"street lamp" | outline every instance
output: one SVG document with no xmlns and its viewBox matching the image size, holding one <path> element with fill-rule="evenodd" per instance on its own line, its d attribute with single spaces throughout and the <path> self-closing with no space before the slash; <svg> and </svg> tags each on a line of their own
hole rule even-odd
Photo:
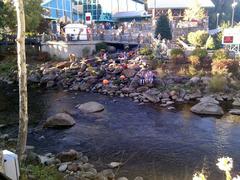
<svg viewBox="0 0 240 180">
<path fill-rule="evenodd" d="M 216 28 L 220 27 L 219 26 L 219 15 L 221 14 L 217 13 L 217 23 Z"/>
<path fill-rule="evenodd" d="M 231 25 L 233 28 L 234 22 L 235 8 L 236 7 L 238 3 L 234 0 L 234 2 L 232 4 L 232 23 Z"/>
</svg>

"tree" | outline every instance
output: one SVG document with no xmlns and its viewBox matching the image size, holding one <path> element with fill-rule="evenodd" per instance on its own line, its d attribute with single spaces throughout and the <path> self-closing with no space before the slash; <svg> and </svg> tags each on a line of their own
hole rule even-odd
<svg viewBox="0 0 240 180">
<path fill-rule="evenodd" d="M 23 0 L 16 0 L 15 2 L 17 18 L 17 40 L 16 38 L 17 45 L 17 49 L 18 69 L 19 91 L 19 129 L 18 138 L 17 151 L 20 162 L 23 159 L 26 147 L 27 140 L 28 126 L 28 107 L 27 86 L 27 76 L 26 61 L 25 40 L 25 18 L 24 5 Z"/>
<path fill-rule="evenodd" d="M 171 40 L 172 38 L 171 30 L 168 17 L 164 15 L 161 15 L 158 20 L 157 22 L 157 26 L 155 32 L 155 36 L 156 38 L 159 34 L 161 35 L 161 39 L 166 39 Z"/>
<path fill-rule="evenodd" d="M 26 31 L 29 32 L 36 32 L 37 29 L 42 19 L 41 13 L 42 14 L 41 0 L 25 0 L 24 3 L 24 8 L 26 15 Z M 0 15 L 1 13 L 0 22 L 0 29 L 4 30 L 4 32 L 7 32 L 12 31 L 12 32 L 16 31 L 16 15 L 15 10 L 13 4 L 14 4 L 14 0 L 6 0 L 2 2 L 0 0 Z"/>
<path fill-rule="evenodd" d="M 184 13 L 184 18 L 185 20 L 189 20 L 196 19 L 201 20 L 205 18 L 206 18 L 206 13 L 204 8 L 202 8 L 198 0 L 194 0 L 194 1 L 190 8 L 186 9 Z"/>
<path fill-rule="evenodd" d="M 4 1 L 0 1 L 0 31 L 4 32 L 8 32 L 13 29 L 15 29 L 16 25 L 16 15 L 14 7 L 11 1 L 10 0 L 6 0 Z"/>
<path fill-rule="evenodd" d="M 216 49 L 215 41 L 213 37 L 211 36 L 209 36 L 206 43 L 206 49 L 210 49 L 211 50 Z"/>
<path fill-rule="evenodd" d="M 190 32 L 188 35 L 188 39 L 189 43 L 190 43 L 196 47 L 203 47 L 205 45 L 208 38 L 208 33 L 206 31 L 201 30 L 194 32 Z"/>
</svg>

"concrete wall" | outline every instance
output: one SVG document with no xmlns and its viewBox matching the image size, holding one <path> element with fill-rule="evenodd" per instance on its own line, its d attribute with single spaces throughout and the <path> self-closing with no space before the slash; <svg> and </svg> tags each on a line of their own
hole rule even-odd
<svg viewBox="0 0 240 180">
<path fill-rule="evenodd" d="M 69 54 L 75 54 L 78 58 L 82 57 L 82 53 L 84 48 L 89 48 L 90 52 L 90 54 L 89 55 L 93 53 L 96 49 L 96 44 L 100 42 L 101 41 L 82 41 L 72 42 L 54 41 L 48 41 L 44 43 L 42 43 L 42 51 L 44 52 L 48 52 L 52 57 L 55 56 L 64 59 L 68 58 Z"/>
</svg>

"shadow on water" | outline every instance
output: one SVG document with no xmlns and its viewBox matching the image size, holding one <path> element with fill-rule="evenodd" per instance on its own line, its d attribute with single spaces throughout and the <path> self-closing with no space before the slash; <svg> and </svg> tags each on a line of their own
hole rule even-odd
<svg viewBox="0 0 240 180">
<path fill-rule="evenodd" d="M 235 161 L 240 163 L 240 126 L 239 122 L 221 120 L 215 117 L 202 117 L 192 114 L 189 110 L 189 105 L 178 105 L 177 110 L 173 111 L 164 110 L 156 105 L 144 105 L 140 106 L 128 99 L 112 98 L 96 94 L 78 93 L 71 93 L 51 91 L 42 91 L 30 90 L 29 106 L 30 112 L 30 121 L 33 123 L 31 127 L 35 127 L 35 122 L 45 119 L 51 115 L 68 110 L 75 110 L 77 104 L 89 101 L 96 101 L 101 103 L 105 106 L 105 110 L 100 113 L 89 115 L 83 114 L 77 111 L 74 117 L 77 123 L 74 127 L 65 130 L 49 129 L 32 130 L 29 134 L 29 139 L 28 144 L 35 146 L 38 153 L 43 154 L 49 152 L 55 153 L 72 148 L 85 153 L 98 168 L 113 161 L 121 161 L 126 162 L 119 172 L 121 176 L 127 176 L 130 180 L 137 176 L 142 176 L 148 180 L 190 180 L 195 170 L 206 170 L 209 174 L 209 179 L 218 180 L 224 179 L 222 174 L 217 169 L 215 165 L 218 157 L 225 156 L 231 156 Z M 0 123 L 16 122 L 17 118 L 17 93 L 1 88 L 0 99 Z M 240 166 L 236 163 L 234 167 L 236 170 L 240 170 Z M 9 119 L 4 121 L 4 117 Z"/>
</svg>

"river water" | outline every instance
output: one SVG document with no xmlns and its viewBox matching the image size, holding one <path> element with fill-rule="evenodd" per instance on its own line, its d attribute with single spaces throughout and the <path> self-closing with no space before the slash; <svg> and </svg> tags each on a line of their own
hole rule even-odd
<svg viewBox="0 0 240 180">
<path fill-rule="evenodd" d="M 229 156 L 234 159 L 234 173 L 240 172 L 240 122 L 222 120 L 215 117 L 201 117 L 190 112 L 188 105 L 179 105 L 176 111 L 165 110 L 155 105 L 139 105 L 126 98 L 113 98 L 97 94 L 83 93 L 71 93 L 55 91 L 34 90 L 30 90 L 29 100 L 30 122 L 30 132 L 28 138 L 28 144 L 35 146 L 37 153 L 43 154 L 49 152 L 55 153 L 72 148 L 85 153 L 94 164 L 99 168 L 113 161 L 120 161 L 124 162 L 124 166 L 117 172 L 120 176 L 125 176 L 131 179 L 137 176 L 141 176 L 148 180 L 190 180 L 194 171 L 204 169 L 208 174 L 210 180 L 219 180 L 224 179 L 223 174 L 219 171 L 215 165 L 218 157 Z M 18 96 L 15 88 L 8 88 L 0 87 L 0 124 L 9 124 L 9 126 L 0 130 L 3 133 L 9 133 L 15 137 L 17 132 L 18 102 Z M 51 115 L 64 111 L 74 111 L 74 117 L 77 122 L 75 126 L 69 129 L 43 129 L 39 128 L 43 121 Z M 90 101 L 96 101 L 103 104 L 106 108 L 103 112 L 90 115 L 82 114 L 75 109 L 75 105 Z"/>
</svg>

